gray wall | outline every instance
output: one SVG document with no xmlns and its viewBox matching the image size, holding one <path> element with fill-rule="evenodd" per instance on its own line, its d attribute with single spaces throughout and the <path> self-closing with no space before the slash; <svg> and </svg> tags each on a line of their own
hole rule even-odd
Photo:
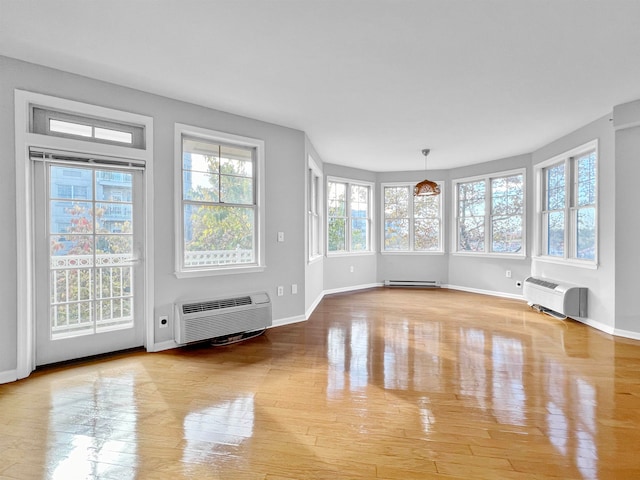
<svg viewBox="0 0 640 480">
<path fill-rule="evenodd" d="M 326 257 L 309 265 L 307 255 L 306 220 L 307 156 L 312 154 L 326 177 L 334 176 L 375 183 L 373 235 L 376 249 L 380 251 L 380 183 L 421 180 L 422 172 L 376 173 L 322 162 L 311 142 L 303 132 L 138 91 L 7 58 L 0 56 L 0 154 L 5 168 L 0 180 L 0 220 L 7 234 L 0 236 L 0 247 L 5 254 L 0 284 L 4 313 L 0 320 L 0 373 L 16 369 L 16 259 L 15 218 L 16 198 L 14 155 L 14 89 L 22 89 L 146 115 L 154 117 L 155 269 L 155 316 L 168 313 L 173 321 L 172 303 L 179 298 L 194 298 L 256 290 L 268 290 L 273 300 L 274 322 L 302 320 L 325 293 L 375 285 L 386 279 L 438 280 L 451 286 L 514 296 L 522 294 L 514 283 L 532 273 L 589 286 L 589 318 L 583 320 L 600 328 L 640 338 L 640 315 L 636 300 L 640 257 L 637 253 L 639 189 L 635 186 L 640 170 L 640 101 L 614 107 L 614 124 L 607 115 L 529 154 L 457 169 L 430 172 L 433 179 L 445 181 L 445 255 L 388 255 L 376 254 Z M 173 171 L 173 139 L 175 122 L 183 123 L 265 140 L 266 153 L 266 272 L 179 280 L 174 276 Z M 586 269 L 531 260 L 534 215 L 533 166 L 593 139 L 599 139 L 599 269 Z M 452 201 L 451 180 L 507 170 L 521 167 L 527 168 L 527 257 L 522 260 L 451 255 Z M 171 341 L 173 328 L 157 331 L 156 343 Z M 285 296 L 276 297 L 277 285 L 284 285 Z M 277 243 L 278 231 L 285 231 L 285 243 Z M 298 284 L 298 295 L 291 294 L 291 286 Z M 512 279 L 505 278 L 505 270 L 512 270 Z"/>
<path fill-rule="evenodd" d="M 616 328 L 624 334 L 631 332 L 640 333 L 640 310 L 638 299 L 640 292 L 638 276 L 640 271 L 639 239 L 640 235 L 640 217 L 638 209 L 640 205 L 640 189 L 636 183 L 640 176 L 640 100 L 614 108 L 615 144 L 615 183 L 609 191 L 601 189 L 601 198 L 607 196 L 611 202 L 615 199 L 616 222 L 609 222 L 610 228 L 615 234 L 615 244 L 611 246 L 611 256 L 615 256 L 615 296 Z"/>
<path fill-rule="evenodd" d="M 522 168 L 526 168 L 526 211 L 527 215 L 526 236 L 526 257 L 505 257 L 473 256 L 461 254 L 450 254 L 449 259 L 449 285 L 459 288 L 499 293 L 509 296 L 522 296 L 522 288 L 515 286 L 518 281 L 522 282 L 530 274 L 532 237 L 532 221 L 534 216 L 533 195 L 533 176 L 531 166 L 531 156 L 527 154 L 493 161 L 466 167 L 457 168 L 450 171 L 450 177 L 452 181 L 477 176 L 503 172 Z M 453 211 L 454 205 L 453 201 L 454 195 L 451 183 L 448 192 L 450 209 L 446 219 L 448 231 L 453 232 L 455 221 Z M 453 252 L 452 239 L 450 237 L 449 249 Z M 511 278 L 506 277 L 506 270 L 511 270 Z"/>
<path fill-rule="evenodd" d="M 305 302 L 305 309 L 306 315 L 310 315 L 314 307 L 322 298 L 324 289 L 324 263 L 322 258 L 317 259 L 310 263 L 308 257 L 308 241 L 309 243 L 308 234 L 307 221 L 305 218 L 305 256 L 304 260 L 305 268 L 305 284 L 304 288 Z M 306 152 L 305 159 L 312 157 L 318 168 L 323 169 L 321 158 L 313 146 L 309 138 L 305 134 L 305 142 Z M 305 211 L 309 210 L 308 202 L 309 198 L 308 193 L 308 174 L 305 178 Z M 307 165 L 305 162 L 305 176 L 307 172 Z M 324 215 L 320 221 L 324 222 Z M 325 229 L 321 228 L 324 234 Z M 321 244 L 324 245 L 324 239 Z"/>
<path fill-rule="evenodd" d="M 616 256 L 615 233 L 616 204 L 615 197 L 611 193 L 616 191 L 616 157 L 613 127 L 610 120 L 612 115 L 607 115 L 532 153 L 533 166 L 595 139 L 599 140 L 598 173 L 598 226 L 599 230 L 598 261 L 598 269 L 590 269 L 567 265 L 563 265 L 533 260 L 532 271 L 535 275 L 583 285 L 589 288 L 588 299 L 588 318 L 583 320 L 612 331 L 616 325 L 615 298 L 615 260 Z M 618 251 L 619 256 L 624 251 Z"/>
<path fill-rule="evenodd" d="M 150 116 L 154 118 L 154 175 L 155 257 L 154 292 L 156 308 L 152 315 L 168 314 L 173 322 L 171 304 L 177 299 L 203 297 L 266 290 L 272 298 L 274 322 L 305 318 L 305 285 L 305 174 L 306 170 L 305 137 L 303 132 L 182 102 L 7 58 L 0 56 L 0 157 L 5 169 L 0 179 L 2 205 L 0 209 L 0 221 L 6 233 L 0 236 L 0 246 L 5 254 L 3 269 L 0 273 L 0 287 L 3 303 L 3 314 L 0 318 L 0 373 L 16 369 L 16 285 L 15 236 L 16 219 L 14 147 L 14 89 L 21 89 Z M 260 273 L 227 275 L 214 277 L 176 279 L 174 273 L 174 126 L 176 122 L 265 140 L 266 196 L 266 270 Z M 157 331 L 156 343 L 173 340 L 172 327 Z M 277 243 L 278 231 L 285 231 L 285 243 Z M 284 286 L 285 295 L 277 298 L 276 289 L 278 285 Z M 300 288 L 297 295 L 291 295 L 291 286 L 294 282 Z"/>
<path fill-rule="evenodd" d="M 333 256 L 326 256 L 324 262 L 324 291 L 333 291 L 346 290 L 356 287 L 371 286 L 377 282 L 377 256 L 373 254 L 361 254 L 363 255 Z M 375 173 L 363 170 L 325 163 L 324 168 L 325 182 L 329 176 L 362 181 L 376 183 L 377 177 Z M 379 239 L 377 236 L 378 213 L 379 186 L 374 187 L 374 227 L 372 231 L 374 246 L 378 248 Z M 326 218 L 326 204 L 325 206 L 325 220 Z"/>
<path fill-rule="evenodd" d="M 450 240 L 450 231 L 447 212 L 451 211 L 449 175 L 447 171 L 437 170 L 429 170 L 427 177 L 431 180 L 445 182 L 442 198 L 444 202 L 444 215 L 443 230 L 444 253 L 434 254 L 382 253 L 382 248 L 379 248 L 377 275 L 378 281 L 392 280 L 437 281 L 444 285 L 449 283 L 448 253 Z M 382 189 L 381 184 L 399 182 L 417 183 L 425 178 L 425 170 L 417 171 L 389 172 L 377 173 L 378 184 L 375 208 L 379 213 L 382 208 Z M 384 227 L 381 220 L 377 223 L 376 236 L 379 246 L 382 241 Z"/>
</svg>

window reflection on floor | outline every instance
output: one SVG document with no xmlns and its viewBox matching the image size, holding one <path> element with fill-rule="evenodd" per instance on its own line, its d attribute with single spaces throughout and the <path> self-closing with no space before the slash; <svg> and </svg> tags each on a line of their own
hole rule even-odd
<svg viewBox="0 0 640 480">
<path fill-rule="evenodd" d="M 51 392 L 51 413 L 49 417 L 49 429 L 47 460 L 47 468 L 50 480 L 63 480 L 111 477 L 127 480 L 136 478 L 137 454 L 137 412 L 133 386 L 134 374 L 130 372 L 112 376 L 100 376 L 90 381 L 86 381 L 76 385 L 68 385 L 67 381 L 57 382 Z"/>
<path fill-rule="evenodd" d="M 240 446 L 244 441 L 253 436 L 255 414 L 253 397 L 249 395 L 221 402 L 186 415 L 183 422 L 184 436 L 186 443 L 184 448 L 182 461 L 186 464 L 202 463 L 206 459 L 215 460 L 215 456 L 224 453 L 228 453 L 231 448 Z"/>
</svg>

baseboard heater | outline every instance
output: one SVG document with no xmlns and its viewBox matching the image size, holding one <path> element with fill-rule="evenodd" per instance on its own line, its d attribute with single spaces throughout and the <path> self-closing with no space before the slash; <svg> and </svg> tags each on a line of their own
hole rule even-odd
<svg viewBox="0 0 640 480">
<path fill-rule="evenodd" d="M 433 280 L 384 280 L 384 287 L 399 287 L 422 288 L 440 288 L 440 282 Z"/>
<path fill-rule="evenodd" d="M 226 297 L 210 298 L 198 301 L 186 301 L 175 304 L 176 320 L 176 327 L 175 336 L 177 344 L 185 344 L 223 337 L 225 342 L 250 337 L 245 333 L 263 330 L 272 325 L 272 311 L 270 299 L 266 292 L 256 293 Z"/>
</svg>

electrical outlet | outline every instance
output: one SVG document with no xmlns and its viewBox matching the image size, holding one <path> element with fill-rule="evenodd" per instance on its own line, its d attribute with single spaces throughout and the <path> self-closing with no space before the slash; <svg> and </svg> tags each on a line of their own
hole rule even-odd
<svg viewBox="0 0 640 480">
<path fill-rule="evenodd" d="M 277 235 L 277 241 L 280 242 L 284 242 L 284 232 L 278 232 Z"/>
<path fill-rule="evenodd" d="M 277 289 L 277 296 L 283 296 L 284 294 L 284 287 L 282 286 L 278 286 Z"/>
<path fill-rule="evenodd" d="M 169 324 L 169 319 L 168 315 L 163 315 L 158 317 L 159 327 L 160 328 L 167 328 Z"/>
<path fill-rule="evenodd" d="M 293 294 L 297 294 L 298 292 L 298 288 L 297 284 L 292 284 L 291 287 L 291 293 Z"/>
<path fill-rule="evenodd" d="M 510 278 L 512 277 L 512 273 L 511 270 L 506 270 L 505 274 L 506 278 Z"/>
<path fill-rule="evenodd" d="M 355 269 L 354 266 L 350 266 L 350 273 L 353 273 Z"/>
</svg>

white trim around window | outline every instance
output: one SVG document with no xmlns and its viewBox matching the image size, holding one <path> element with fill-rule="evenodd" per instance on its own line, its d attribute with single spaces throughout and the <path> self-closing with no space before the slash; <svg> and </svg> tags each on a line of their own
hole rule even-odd
<svg viewBox="0 0 640 480">
<path fill-rule="evenodd" d="M 453 180 L 454 210 L 454 220 L 452 224 L 452 252 L 456 255 L 465 255 L 513 258 L 526 258 L 526 169 L 522 168 L 501 172 Z"/>
<path fill-rule="evenodd" d="M 307 209 L 308 263 L 312 263 L 318 261 L 323 258 L 323 209 L 324 187 L 322 170 L 318 166 L 310 154 L 308 160 L 307 187 Z"/>
<path fill-rule="evenodd" d="M 17 274 L 17 357 L 16 378 L 26 378 L 35 367 L 34 263 L 33 198 L 33 173 L 30 162 L 29 148 L 35 148 L 101 157 L 126 159 L 144 165 L 143 187 L 144 191 L 143 210 L 145 235 L 144 242 L 144 253 L 148 259 L 154 259 L 154 245 L 152 233 L 154 229 L 153 178 L 153 119 L 147 116 L 27 91 L 15 90 L 15 134 Z M 34 108 L 42 108 L 52 112 L 63 112 L 80 117 L 99 119 L 115 124 L 134 124 L 143 137 L 137 146 L 129 146 L 113 142 L 102 143 L 76 136 L 59 136 L 39 131 L 33 120 Z M 153 320 L 154 302 L 154 262 L 144 261 L 144 296 L 145 346 L 148 351 L 154 351 L 154 324 Z"/>
<path fill-rule="evenodd" d="M 374 183 L 337 177 L 327 177 L 326 196 L 326 242 L 327 256 L 354 255 L 369 255 L 375 252 L 374 237 L 372 233 L 375 227 L 374 222 L 373 202 L 374 194 Z"/>
<path fill-rule="evenodd" d="M 266 241 L 264 215 L 265 207 L 265 146 L 263 140 L 231 134 L 183 124 L 176 123 L 174 141 L 175 247 L 175 274 L 177 278 L 199 277 L 264 271 L 266 267 L 265 256 L 265 245 Z M 238 247 L 238 251 L 250 251 L 248 260 L 224 262 L 205 259 L 200 264 L 195 260 L 185 261 L 185 228 L 184 213 L 187 204 L 195 209 L 236 208 L 249 212 L 253 219 L 254 224 L 248 249 Z M 202 148 L 205 156 L 209 155 L 209 150 L 217 146 L 229 151 L 229 155 L 239 155 L 238 163 L 253 163 L 250 174 L 232 172 L 224 172 L 224 166 L 216 172 L 189 170 L 189 174 L 197 175 L 205 181 L 209 180 L 218 186 L 212 189 L 219 191 L 211 193 L 212 188 L 206 187 L 203 198 L 197 198 L 183 191 L 183 143 L 186 139 L 194 149 Z M 226 181 L 235 185 L 252 183 L 251 191 L 226 202 L 220 195 L 225 194 L 221 183 Z M 234 153 L 234 147 L 239 151 Z"/>
<path fill-rule="evenodd" d="M 534 226 L 534 260 L 594 269 L 598 266 L 598 140 L 596 139 L 535 165 L 534 169 L 536 184 L 536 216 Z"/>
<path fill-rule="evenodd" d="M 444 229 L 443 216 L 445 193 L 444 182 L 437 182 L 442 194 L 435 196 L 415 196 L 413 192 L 416 182 L 393 182 L 381 184 L 381 255 L 444 255 Z M 387 198 L 387 189 L 394 190 L 389 192 L 391 197 Z"/>
</svg>

